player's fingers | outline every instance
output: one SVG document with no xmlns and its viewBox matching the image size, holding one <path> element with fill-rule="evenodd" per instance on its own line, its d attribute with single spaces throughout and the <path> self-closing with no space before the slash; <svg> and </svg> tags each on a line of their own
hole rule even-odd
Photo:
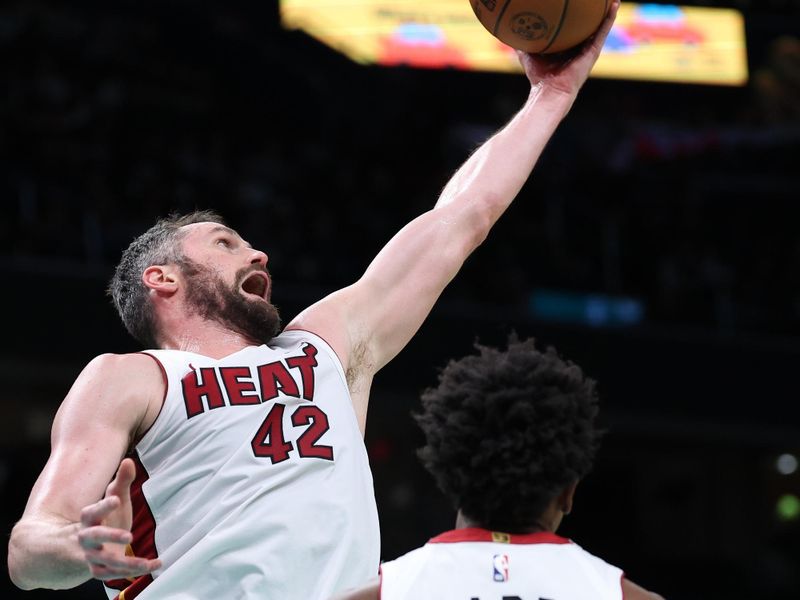
<svg viewBox="0 0 800 600">
<path fill-rule="evenodd" d="M 620 4 L 618 0 L 614 0 L 610 5 L 609 10 L 598 31 L 597 36 L 603 36 L 607 35 L 610 31 L 612 27 L 616 17 Z"/>
<path fill-rule="evenodd" d="M 78 541 L 82 548 L 87 549 L 100 549 L 104 543 L 122 544 L 123 545 L 131 543 L 132 539 L 132 533 L 126 530 L 104 526 L 93 526 L 81 530 L 78 534 Z"/>
<path fill-rule="evenodd" d="M 606 16 L 595 33 L 584 43 L 583 47 L 586 48 L 586 52 L 592 55 L 596 58 L 602 51 L 605 41 L 613 26 L 619 6 L 619 0 L 614 0 L 610 6 Z"/>
<path fill-rule="evenodd" d="M 87 557 L 88 566 L 93 577 L 97 579 L 106 580 L 122 578 L 131 578 L 140 576 L 152 572 L 161 567 L 161 561 L 157 559 L 149 559 L 131 558 L 130 556 L 125 564 L 121 564 L 107 556 L 99 554 L 97 556 Z"/>
<path fill-rule="evenodd" d="M 114 571 L 121 575 L 130 575 L 136 573 L 140 574 L 149 570 L 153 559 L 149 559 L 121 554 L 117 551 L 113 551 L 109 549 L 102 549 L 100 550 L 86 550 L 84 554 L 86 561 L 91 565 L 95 565 L 109 569 Z"/>
<path fill-rule="evenodd" d="M 93 504 L 87 506 L 82 509 L 80 518 L 82 527 L 87 527 L 101 523 L 103 519 L 107 516 L 120 505 L 120 499 L 116 496 L 109 496 Z"/>
</svg>

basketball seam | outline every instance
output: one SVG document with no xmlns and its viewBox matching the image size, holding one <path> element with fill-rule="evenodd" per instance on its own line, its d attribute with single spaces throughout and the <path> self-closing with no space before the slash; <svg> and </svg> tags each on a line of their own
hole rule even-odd
<svg viewBox="0 0 800 600">
<path fill-rule="evenodd" d="M 506 0 L 505 4 L 504 4 L 499 13 L 496 21 L 494 26 L 493 35 L 497 36 L 500 25 L 505 12 L 512 0 Z"/>
<path fill-rule="evenodd" d="M 561 16 L 558 24 L 555 30 L 548 43 L 540 52 L 546 52 L 552 45 L 556 39 L 564 23 L 569 3 L 569 0 L 564 0 Z"/>
</svg>

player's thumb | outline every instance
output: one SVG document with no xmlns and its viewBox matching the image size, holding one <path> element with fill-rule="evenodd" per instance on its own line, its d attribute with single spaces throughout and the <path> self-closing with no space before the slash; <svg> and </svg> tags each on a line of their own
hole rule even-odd
<svg viewBox="0 0 800 600">
<path fill-rule="evenodd" d="M 120 464 L 115 477 L 109 485 L 107 489 L 107 495 L 116 495 L 123 501 L 129 498 L 131 485 L 135 479 L 136 473 L 136 469 L 133 460 L 129 458 L 125 458 Z"/>
</svg>

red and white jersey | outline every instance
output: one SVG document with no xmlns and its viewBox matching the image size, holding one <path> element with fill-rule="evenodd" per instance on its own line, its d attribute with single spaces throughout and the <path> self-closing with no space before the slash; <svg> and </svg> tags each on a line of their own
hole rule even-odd
<svg viewBox="0 0 800 600">
<path fill-rule="evenodd" d="M 381 600 L 622 600 L 622 571 L 586 551 L 570 540 L 551 533 L 507 534 L 476 528 L 465 528 L 444 533 L 432 539 L 425 545 L 381 566 Z"/>
<path fill-rule="evenodd" d="M 132 550 L 136 556 L 161 558 L 163 567 L 150 576 L 107 583 L 109 598 L 206 599 L 312 600 L 326 598 L 335 592 L 362 584 L 378 574 L 380 554 L 379 528 L 372 477 L 341 363 L 327 343 L 314 334 L 295 330 L 282 333 L 267 345 L 249 347 L 218 360 L 186 351 L 147 350 L 162 367 L 168 385 L 163 407 L 153 426 L 136 445 L 137 476 L 133 486 L 134 517 Z"/>
</svg>

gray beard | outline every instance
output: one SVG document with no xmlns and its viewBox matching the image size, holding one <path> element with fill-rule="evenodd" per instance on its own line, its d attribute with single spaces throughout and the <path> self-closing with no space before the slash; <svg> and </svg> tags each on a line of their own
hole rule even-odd
<svg viewBox="0 0 800 600">
<path fill-rule="evenodd" d="M 269 302 L 248 299 L 241 293 L 241 284 L 248 275 L 258 269 L 253 267 L 247 267 L 237 271 L 233 286 L 229 287 L 215 274 L 192 260 L 184 258 L 178 262 L 186 277 L 186 300 L 192 314 L 196 314 L 207 320 L 214 321 L 243 336 L 259 343 L 267 343 L 278 334 L 281 326 L 280 316 L 277 308 Z"/>
</svg>

